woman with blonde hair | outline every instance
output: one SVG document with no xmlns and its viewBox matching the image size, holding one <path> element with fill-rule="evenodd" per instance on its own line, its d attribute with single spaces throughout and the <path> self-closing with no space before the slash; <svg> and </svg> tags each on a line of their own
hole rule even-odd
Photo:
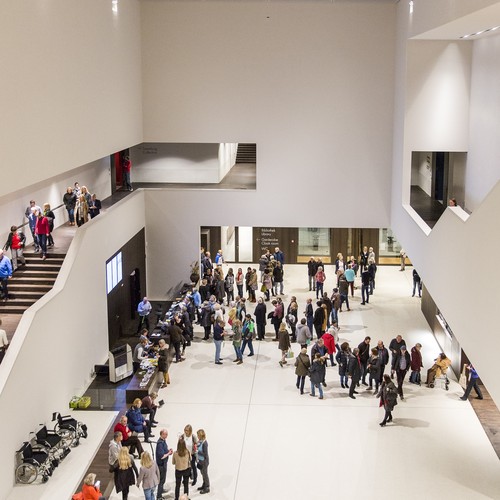
<svg viewBox="0 0 500 500">
<path fill-rule="evenodd" d="M 192 486 L 196 485 L 197 479 L 196 454 L 198 443 L 198 438 L 196 434 L 193 434 L 193 430 L 191 425 L 187 424 L 184 429 L 183 437 L 187 448 L 191 455 L 191 468 Z"/>
<path fill-rule="evenodd" d="M 122 493 L 122 500 L 128 500 L 129 489 L 131 485 L 135 485 L 135 478 L 137 475 L 137 470 L 134 463 L 131 460 L 128 447 L 122 447 L 118 455 L 117 466 L 114 472 L 114 480 L 117 493 Z"/>
<path fill-rule="evenodd" d="M 150 452 L 144 451 L 141 456 L 141 465 L 137 481 L 137 487 L 140 487 L 142 482 L 144 494 L 146 500 L 155 500 L 155 496 L 154 492 L 159 483 L 160 477 L 159 468 L 155 461 L 153 461 Z"/>
<path fill-rule="evenodd" d="M 188 450 L 183 436 L 180 435 L 177 446 L 177 450 L 173 453 L 172 464 L 175 465 L 175 477 L 176 481 L 175 492 L 175 500 L 179 500 L 181 481 L 183 484 L 184 494 L 189 494 L 189 479 L 191 472 L 191 454 Z"/>
<path fill-rule="evenodd" d="M 82 490 L 83 500 L 103 500 L 104 498 L 100 490 L 100 481 L 96 481 L 96 474 L 90 472 L 85 478 L 83 484 Z"/>
<path fill-rule="evenodd" d="M 200 494 L 205 494 L 210 492 L 210 483 L 208 473 L 209 460 L 208 447 L 208 443 L 206 439 L 206 435 L 204 429 L 199 429 L 197 432 L 198 441 L 197 452 L 197 456 L 198 464 L 197 466 L 201 473 L 203 478 L 203 485 L 199 488 Z"/>
<path fill-rule="evenodd" d="M 89 221 L 88 220 L 88 213 L 89 209 L 88 204 L 84 195 L 80 195 L 77 200 L 75 207 L 75 219 L 78 227 Z"/>
</svg>

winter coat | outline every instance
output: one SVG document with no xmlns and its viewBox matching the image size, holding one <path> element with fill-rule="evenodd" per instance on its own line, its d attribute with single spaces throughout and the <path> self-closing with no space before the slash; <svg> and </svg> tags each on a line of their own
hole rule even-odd
<svg viewBox="0 0 500 500">
<path fill-rule="evenodd" d="M 212 322 L 212 313 L 211 308 L 209 304 L 207 304 L 202 308 L 201 319 L 201 326 L 206 327 L 207 327 L 211 326 Z"/>
<path fill-rule="evenodd" d="M 124 470 L 116 468 L 114 472 L 114 481 L 117 493 L 118 493 L 130 486 L 135 485 L 135 477 L 134 470 L 132 466 Z"/>
<path fill-rule="evenodd" d="M 351 376 L 353 380 L 359 380 L 361 376 L 361 368 L 359 358 L 351 354 L 349 357 L 348 364 L 348 372 L 349 376 Z"/>
<path fill-rule="evenodd" d="M 168 370 L 168 349 L 166 346 L 164 349 L 160 349 L 158 355 L 159 353 L 158 362 L 158 371 L 166 373 Z"/>
<path fill-rule="evenodd" d="M 289 350 L 291 346 L 290 341 L 289 334 L 287 330 L 280 330 L 278 334 L 278 340 L 279 338 L 278 344 L 278 348 L 282 351 L 287 351 Z"/>
<path fill-rule="evenodd" d="M 392 411 L 397 404 L 397 395 L 398 395 L 396 387 L 392 381 L 387 383 L 383 382 L 378 395 L 381 399 L 382 404 L 387 411 Z"/>
<path fill-rule="evenodd" d="M 266 322 L 266 317 L 267 309 L 266 304 L 262 303 L 258 303 L 255 308 L 255 313 L 254 311 L 256 325 L 257 324 L 261 324 L 266 325 L 267 321 Z"/>
<path fill-rule="evenodd" d="M 331 298 L 333 305 L 334 309 L 336 309 L 336 310 L 340 309 L 340 304 L 341 300 L 340 293 L 338 292 L 334 293 L 333 293 Z"/>
<path fill-rule="evenodd" d="M 281 283 L 283 280 L 283 271 L 281 267 L 275 267 L 273 271 L 273 278 L 275 283 Z"/>
<path fill-rule="evenodd" d="M 234 287 L 234 283 L 235 279 L 234 280 L 234 275 L 230 274 L 228 274 L 225 279 L 225 289 L 228 291 L 233 291 Z"/>
<path fill-rule="evenodd" d="M 347 375 L 349 356 L 349 352 L 340 350 L 339 351 L 336 356 L 336 360 L 338 364 L 339 368 L 339 376 L 343 376 Z"/>
<path fill-rule="evenodd" d="M 335 354 L 336 352 L 335 338 L 330 333 L 326 332 L 327 333 L 323 334 L 322 338 L 329 354 Z"/>
<path fill-rule="evenodd" d="M 448 368 L 451 364 L 451 360 L 449 358 L 441 359 L 441 357 L 438 357 L 435 361 L 434 367 L 436 368 L 436 378 L 439 377 L 446 372 Z"/>
<path fill-rule="evenodd" d="M 395 370 L 399 370 L 400 365 L 400 361 L 403 354 L 403 351 L 399 351 L 395 358 L 394 365 L 393 365 Z M 404 352 L 404 356 L 406 360 L 406 365 L 405 374 L 410 368 L 410 362 L 411 362 L 409 353 L 405 350 Z"/>
<path fill-rule="evenodd" d="M 311 339 L 312 335 L 307 325 L 304 325 L 300 323 L 297 327 L 296 332 L 296 338 L 297 342 L 299 345 L 303 345 L 307 343 L 307 339 Z"/>
<path fill-rule="evenodd" d="M 313 323 L 316 328 L 320 329 L 322 328 L 325 316 L 322 307 L 318 307 L 315 311 L 314 314 Z"/>
<path fill-rule="evenodd" d="M 359 353 L 359 355 L 361 362 L 369 361 L 368 360 L 370 356 L 370 344 L 366 344 L 364 341 L 358 345 Z"/>
<path fill-rule="evenodd" d="M 300 353 L 297 357 L 295 363 L 295 374 L 298 376 L 304 376 L 309 375 L 309 368 L 311 364 L 309 357 L 306 353 Z"/>
<path fill-rule="evenodd" d="M 315 360 L 312 364 L 310 369 L 310 373 L 311 383 L 318 385 L 324 381 L 326 373 L 326 368 L 324 363 L 320 360 Z"/>
<path fill-rule="evenodd" d="M 414 346 L 411 350 L 411 359 L 410 366 L 412 371 L 420 371 L 421 367 L 423 367 L 422 358 L 421 352 L 415 347 Z"/>
<path fill-rule="evenodd" d="M 375 356 L 371 355 L 369 359 L 368 364 L 368 370 L 370 374 L 370 377 L 375 379 L 378 380 L 380 379 L 382 364 L 381 363 L 381 359 L 378 355 L 376 356 Z"/>
<path fill-rule="evenodd" d="M 131 407 L 126 413 L 128 420 L 128 425 L 129 429 L 138 433 L 142 433 L 144 430 L 144 424 L 143 424 L 145 420 L 139 408 Z"/>
</svg>

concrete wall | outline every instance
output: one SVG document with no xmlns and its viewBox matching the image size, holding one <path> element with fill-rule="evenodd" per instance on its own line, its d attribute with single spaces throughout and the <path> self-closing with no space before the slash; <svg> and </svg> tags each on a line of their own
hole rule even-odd
<svg viewBox="0 0 500 500">
<path fill-rule="evenodd" d="M 93 367 L 106 361 L 108 352 L 107 314 L 105 262 L 144 226 L 144 193 L 138 192 L 111 208 L 105 213 L 79 228 L 72 243 L 53 289 L 29 309 L 24 314 L 4 360 L 0 366 L 0 407 L 4 415 L 8 415 L 13 403 L 21 397 L 23 411 L 15 414 L 15 422 L 3 436 L 3 459 L 0 471 L 0 498 L 6 498 L 14 483 L 15 452 L 41 422 L 49 423 L 53 411 L 66 412 L 70 398 L 74 395 L 81 395 L 88 384 Z M 29 388 L 29 397 L 23 397 L 24 388 Z M 87 293 L 90 286 L 93 293 Z"/>
<path fill-rule="evenodd" d="M 142 12 L 144 141 L 153 142 L 256 142 L 258 149 L 258 186 L 260 201 L 251 206 L 257 209 L 262 200 L 272 200 L 280 191 L 280 211 L 295 211 L 297 201 L 307 196 L 311 203 L 302 203 L 300 212 L 308 214 L 306 226 L 311 225 L 312 213 L 323 218 L 312 199 L 328 201 L 330 189 L 334 191 L 336 206 L 350 208 L 334 221 L 325 215 L 319 226 L 385 227 L 389 225 L 389 202 L 392 135 L 395 5 L 299 2 L 166 2 L 155 0 L 143 0 Z M 349 180 L 356 184 L 356 198 L 364 202 L 352 203 L 352 190 L 347 187 Z M 290 218 L 288 225 L 302 225 Z"/>
<path fill-rule="evenodd" d="M 0 131 L 1 171 L 10 173 L 1 177 L 0 196 L 48 179 L 142 141 L 141 75 L 140 12 L 138 0 L 120 0 L 118 12 L 113 13 L 111 1 L 89 0 L 82 2 L 63 0 L 17 0 L 13 2 L 2 2 L 0 8 L 0 60 L 2 64 L 2 76 L 0 80 Z"/>
</svg>

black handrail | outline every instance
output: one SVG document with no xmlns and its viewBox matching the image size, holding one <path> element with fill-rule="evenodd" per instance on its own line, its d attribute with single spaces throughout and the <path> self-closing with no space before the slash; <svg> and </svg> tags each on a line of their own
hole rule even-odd
<svg viewBox="0 0 500 500">
<path fill-rule="evenodd" d="M 29 223 L 29 221 L 25 221 L 25 222 L 18 226 L 15 226 L 19 229 L 22 228 Z M 64 203 L 50 210 L 54 211 L 60 208 L 65 206 Z"/>
</svg>

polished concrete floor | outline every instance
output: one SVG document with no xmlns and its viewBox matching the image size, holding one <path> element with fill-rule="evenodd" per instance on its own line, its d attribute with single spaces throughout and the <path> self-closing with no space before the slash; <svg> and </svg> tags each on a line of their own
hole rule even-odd
<svg viewBox="0 0 500 500">
<path fill-rule="evenodd" d="M 459 401 L 463 391 L 454 380 L 448 392 L 439 387 L 432 389 L 405 384 L 406 400 L 399 402 L 394 411 L 394 423 L 382 429 L 378 424 L 383 417 L 376 398 L 362 387 L 356 400 L 351 400 L 340 386 L 337 367 L 327 367 L 325 400 L 309 397 L 309 387 L 302 397 L 296 389 L 293 364 L 280 368 L 278 345 L 272 341 L 272 327 L 268 325 L 268 339 L 263 342 L 255 342 L 255 357 L 245 357 L 242 365 L 233 364 L 234 352 L 228 341 L 223 348 L 223 366 L 214 365 L 214 343 L 201 341 L 202 334 L 199 326 L 196 332 L 197 341 L 186 352 L 186 361 L 171 367 L 171 385 L 159 392 L 166 403 L 156 416 L 160 423 L 156 431 L 164 427 L 169 431 L 168 446 L 175 448 L 177 439 L 187 422 L 195 429 L 204 428 L 209 441 L 211 492 L 203 497 L 220 500 L 317 499 L 364 497 L 383 499 L 393 496 L 406 499 L 500 499 L 500 463 L 469 402 Z M 440 351 L 420 311 L 420 299 L 411 297 L 411 266 L 403 273 L 396 267 L 379 266 L 376 289 L 368 305 L 361 306 L 358 289 L 351 303 L 351 311 L 340 314 L 340 339 L 357 346 L 368 334 L 374 344 L 381 338 L 387 345 L 396 334 L 401 333 L 409 346 L 422 343 L 425 371 Z M 307 297 L 314 297 L 307 287 L 306 266 L 285 265 L 285 306 L 295 294 L 302 312 Z M 68 479 L 87 469 L 84 457 L 79 463 L 67 463 Z M 326 266 L 327 280 L 324 288 L 330 292 L 334 285 L 332 266 Z M 55 480 L 51 499 L 68 499 Z M 129 500 L 144 499 L 143 492 L 134 486 L 130 493 Z M 169 464 L 168 485 L 174 487 L 174 468 Z M 102 413 L 102 428 L 109 424 L 109 416 Z M 199 491 L 190 491 L 190 498 L 200 498 Z M 113 491 L 110 499 L 117 500 L 122 496 Z M 32 498 L 43 498 L 36 489 Z M 10 499 L 26 498 L 13 494 Z"/>
</svg>

